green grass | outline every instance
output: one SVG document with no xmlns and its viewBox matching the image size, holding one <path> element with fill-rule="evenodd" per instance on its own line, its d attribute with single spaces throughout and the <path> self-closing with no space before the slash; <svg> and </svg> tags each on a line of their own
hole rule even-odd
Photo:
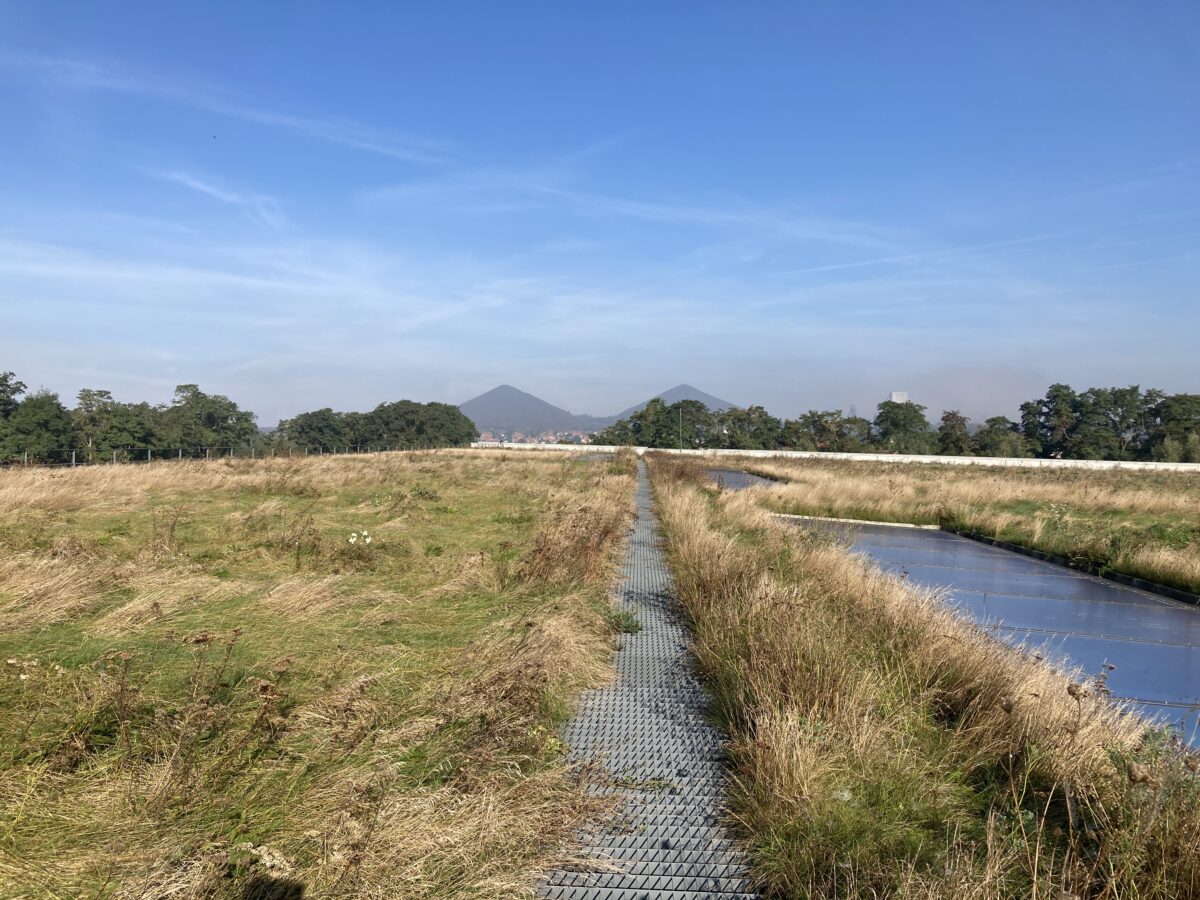
<svg viewBox="0 0 1200 900">
<path fill-rule="evenodd" d="M 3 473 L 0 495 L 20 498 L 0 514 L 0 551 L 43 566 L 0 569 L 0 897 L 154 895 L 176 889 L 190 896 L 241 896 L 255 885 L 295 881 L 317 896 L 505 896 L 527 884 L 586 805 L 560 777 L 560 745 L 553 730 L 574 691 L 601 678 L 617 622 L 606 601 L 608 563 L 590 579 L 528 577 L 542 553 L 574 551 L 555 544 L 563 505 L 589 499 L 597 520 L 625 521 L 632 482 L 594 463 L 429 454 L 178 465 L 174 475 L 129 467 L 124 481 L 101 485 L 102 471 L 70 473 L 70 490 L 38 473 Z M 56 572 L 75 580 L 56 588 Z M 611 557 L 620 528 L 603 550 Z"/>
</svg>

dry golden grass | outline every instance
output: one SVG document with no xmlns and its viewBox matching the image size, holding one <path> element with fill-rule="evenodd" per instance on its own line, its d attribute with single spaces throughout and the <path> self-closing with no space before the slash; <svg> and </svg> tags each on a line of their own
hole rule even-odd
<svg viewBox="0 0 1200 900">
<path fill-rule="evenodd" d="M 116 571 L 115 567 L 104 562 L 59 558 L 27 551 L 0 557 L 0 628 L 15 630 L 48 625 L 67 620 L 93 609 L 104 600 Z"/>
<path fill-rule="evenodd" d="M 347 576 L 331 575 L 316 577 L 306 575 L 285 578 L 261 595 L 260 603 L 273 612 L 289 619 L 319 616 L 340 604 L 338 587 L 345 582 Z"/>
<path fill-rule="evenodd" d="M 135 592 L 134 598 L 102 615 L 89 625 L 89 631 L 99 635 L 114 637 L 130 633 L 188 606 L 201 608 L 230 600 L 241 594 L 252 592 L 255 588 L 252 583 L 215 577 L 205 574 L 194 574 L 160 571 L 129 578 L 126 585 Z"/>
<path fill-rule="evenodd" d="M 882 572 L 828 540 L 779 525 L 762 510 L 752 492 L 718 495 L 681 481 L 656 462 L 655 486 L 681 602 L 693 626 L 695 651 L 713 689 L 718 716 L 731 732 L 735 811 L 750 842 L 755 873 L 774 896 L 971 898 L 1149 897 L 1200 897 L 1200 794 L 1195 775 L 1196 757 L 1108 703 L 1099 685 L 1082 684 L 1008 648 L 947 611 L 937 597 Z"/>
<path fill-rule="evenodd" d="M 902 514 L 917 505 L 924 510 L 931 504 L 957 503 L 969 507 L 1031 501 L 1121 512 L 1172 513 L 1195 517 L 1197 500 L 1200 496 L 1200 477 L 1186 472 L 1155 473 L 1142 471 L 1021 469 L 955 466 L 920 466 L 871 462 L 805 460 L 756 462 L 748 469 L 794 484 L 816 502 L 827 500 L 845 505 L 857 503 Z"/>
<path fill-rule="evenodd" d="M 383 484 L 396 477 L 422 472 L 453 480 L 482 465 L 487 468 L 489 485 L 522 487 L 546 472 L 546 466 L 562 460 L 536 459 L 527 454 L 500 454 L 468 450 L 443 450 L 439 451 L 366 455 L 222 459 L 218 461 L 165 461 L 140 464 L 53 469 L 36 467 L 6 470 L 0 480 L 0 514 L 11 513 L 89 511 L 93 512 L 140 508 L 148 499 L 157 496 L 182 497 L 230 492 L 260 495 L 269 503 L 272 498 L 311 497 L 337 490 L 369 484 Z"/>
<path fill-rule="evenodd" d="M 778 485 L 760 491 L 765 503 L 779 512 L 885 521 L 937 524 L 980 533 L 1059 555 L 1096 568 L 1122 572 L 1200 593 L 1200 476 L 1189 473 L 1001 469 L 809 460 L 773 461 L 748 465 L 746 470 L 780 480 Z"/>
<path fill-rule="evenodd" d="M 576 691 L 607 679 L 614 634 L 606 592 L 632 512 L 632 469 L 603 462 L 439 452 L 0 473 L 0 811 L 0 897 L 277 897 L 509 897 L 529 894 L 594 803 L 565 779 L 556 725 Z M 369 529 L 373 542 L 347 539 Z"/>
</svg>

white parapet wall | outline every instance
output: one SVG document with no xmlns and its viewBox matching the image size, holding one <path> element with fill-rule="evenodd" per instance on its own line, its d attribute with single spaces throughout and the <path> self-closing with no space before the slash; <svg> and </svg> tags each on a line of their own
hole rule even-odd
<svg viewBox="0 0 1200 900">
<path fill-rule="evenodd" d="M 718 459 L 723 457 L 840 460 L 863 462 L 908 463 L 1026 468 L 1105 470 L 1139 470 L 1192 473 L 1200 473 L 1200 463 L 1169 463 L 1161 462 L 975 457 L 867 453 L 846 453 L 811 451 L 718 449 L 661 449 L 654 452 Z M 534 451 L 613 453 L 625 448 L 609 445 L 516 443 L 508 442 L 475 442 L 471 446 L 475 448 Z M 634 451 L 640 456 L 650 448 L 634 447 Z"/>
</svg>

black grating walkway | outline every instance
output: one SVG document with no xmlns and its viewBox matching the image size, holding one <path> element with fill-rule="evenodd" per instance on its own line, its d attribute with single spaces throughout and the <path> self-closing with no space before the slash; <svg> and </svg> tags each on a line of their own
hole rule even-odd
<svg viewBox="0 0 1200 900">
<path fill-rule="evenodd" d="M 720 824 L 724 775 L 721 757 L 722 735 L 703 721 L 704 691 L 691 672 L 685 632 L 671 610 L 672 581 L 659 543 L 645 464 L 639 460 L 636 522 L 619 584 L 619 605 L 634 614 L 642 630 L 622 636 L 616 658 L 617 677 L 611 685 L 584 695 L 578 714 L 563 729 L 573 760 L 595 762 L 587 785 L 589 792 L 618 795 L 622 800 L 614 820 L 596 824 L 581 835 L 581 857 L 589 861 L 577 871 L 560 870 L 550 873 L 539 888 L 540 897 L 576 900 L 684 900 L 688 898 L 753 898 L 743 859 Z"/>
</svg>

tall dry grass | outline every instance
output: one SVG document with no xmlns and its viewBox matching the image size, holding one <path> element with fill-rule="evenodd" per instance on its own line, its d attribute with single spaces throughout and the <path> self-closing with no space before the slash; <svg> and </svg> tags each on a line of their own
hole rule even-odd
<svg viewBox="0 0 1200 900">
<path fill-rule="evenodd" d="M 840 504 L 860 503 L 866 506 L 903 513 L 915 507 L 933 511 L 937 504 L 956 503 L 969 507 L 1024 502 L 1078 506 L 1119 512 L 1176 513 L 1194 517 L 1200 492 L 1200 478 L 1190 473 L 1050 470 L 977 467 L 916 467 L 900 464 L 810 460 L 757 461 L 747 469 L 796 485 L 815 501 L 827 500 Z"/>
<path fill-rule="evenodd" d="M 1080 565 L 1130 574 L 1200 593 L 1200 478 L 1190 474 L 1107 471 L 1090 472 L 952 467 L 805 460 L 756 463 L 746 469 L 780 481 L 762 494 L 771 509 L 798 514 L 934 524 L 976 532 L 1068 558 Z"/>
<path fill-rule="evenodd" d="M 0 604 L 0 896 L 237 897 L 511 897 L 529 893 L 594 804 L 565 775 L 555 726 L 578 691 L 608 678 L 614 631 L 606 594 L 633 511 L 631 469 L 606 463 L 440 452 L 375 456 L 191 463 L 0 474 Z M 346 541 L 370 527 L 373 543 Z"/>
<path fill-rule="evenodd" d="M 716 713 L 731 733 L 735 812 L 750 843 L 754 872 L 771 896 L 973 898 L 1180 898 L 1200 896 L 1200 793 L 1195 775 L 1196 756 L 1108 704 L 1102 683 L 1081 683 L 1017 653 L 947 611 L 936 597 L 882 572 L 825 539 L 781 526 L 767 516 L 750 493 L 718 496 L 672 478 L 655 463 L 655 487 L 680 600 L 692 625 L 695 650 L 715 696 Z"/>
<path fill-rule="evenodd" d="M 423 474 L 452 481 L 463 478 L 464 472 L 485 470 L 496 483 L 519 485 L 549 474 L 560 461 L 531 458 L 528 454 L 500 454 L 488 451 L 444 450 L 436 451 L 192 461 L 188 460 L 56 469 L 33 467 L 0 471 L 0 514 L 37 512 L 106 511 L 141 508 L 150 498 L 233 492 L 262 497 L 315 497 L 342 489 L 387 484 L 407 477 Z"/>
</svg>

